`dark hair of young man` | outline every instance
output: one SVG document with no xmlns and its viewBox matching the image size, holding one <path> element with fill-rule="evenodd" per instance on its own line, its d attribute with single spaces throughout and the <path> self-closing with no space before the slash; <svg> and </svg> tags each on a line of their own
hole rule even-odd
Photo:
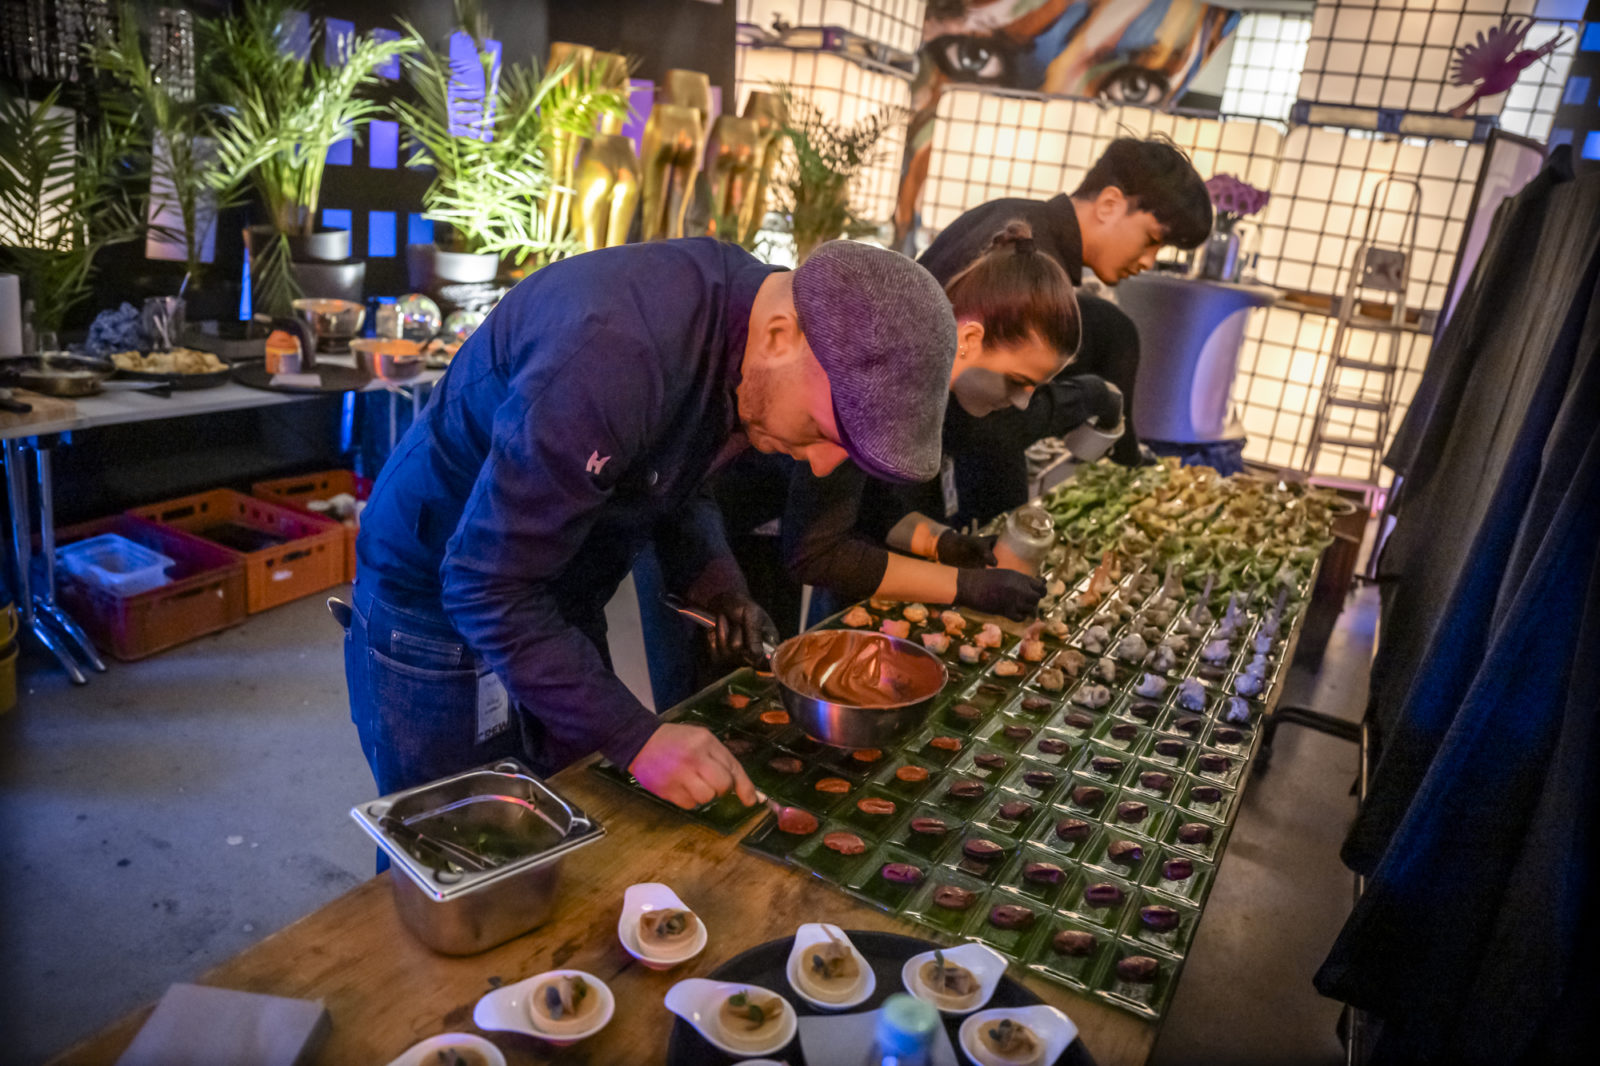
<svg viewBox="0 0 1600 1066">
<path fill-rule="evenodd" d="M 1167 231 L 1164 243 L 1191 250 L 1204 242 L 1212 229 L 1213 209 L 1204 183 L 1185 154 L 1171 142 L 1161 138 L 1141 139 L 1127 137 L 1114 140 L 1071 195 L 1074 200 L 1091 200 L 1107 187 L 1117 187 L 1130 201 L 1130 208 L 1150 212 Z"/>
</svg>

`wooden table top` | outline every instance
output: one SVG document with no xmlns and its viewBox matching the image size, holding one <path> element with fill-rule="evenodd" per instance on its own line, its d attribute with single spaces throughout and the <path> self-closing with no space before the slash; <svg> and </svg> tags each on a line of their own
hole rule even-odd
<svg viewBox="0 0 1600 1066">
<path fill-rule="evenodd" d="M 200 984 L 325 1002 L 332 1019 L 331 1034 L 314 1062 L 334 1066 L 387 1063 L 418 1040 L 446 1031 L 471 1031 L 475 1001 L 492 989 L 556 967 L 573 967 L 595 974 L 609 984 L 618 1004 L 616 1017 L 600 1034 L 560 1050 L 519 1034 L 488 1033 L 513 1066 L 550 1061 L 637 1066 L 664 1062 L 673 1016 L 662 1003 L 667 989 L 682 978 L 706 975 L 728 959 L 757 944 L 788 935 L 803 921 L 826 921 L 848 928 L 893 931 L 928 939 L 931 932 L 864 905 L 822 882 L 739 847 L 738 836 L 720 836 L 579 767 L 557 776 L 555 786 L 604 825 L 608 835 L 566 858 L 554 912 L 541 927 L 479 956 L 454 958 L 437 955 L 412 938 L 400 923 L 386 874 L 374 878 L 198 978 Z M 626 955 L 615 934 L 624 890 L 631 883 L 664 880 L 706 921 L 711 939 L 702 955 L 671 971 L 653 972 Z M 1011 975 L 1073 1019 L 1089 1052 L 1101 1066 L 1135 1066 L 1147 1060 L 1157 1032 L 1156 1026 L 1013 968 Z M 146 1005 L 59 1056 L 57 1064 L 111 1064 L 124 1051 L 153 1008 Z"/>
</svg>

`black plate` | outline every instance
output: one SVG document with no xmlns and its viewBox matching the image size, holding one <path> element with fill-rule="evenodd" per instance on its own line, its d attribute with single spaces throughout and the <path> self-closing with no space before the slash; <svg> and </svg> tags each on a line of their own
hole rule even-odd
<svg viewBox="0 0 1600 1066">
<path fill-rule="evenodd" d="M 156 382 L 181 391 L 204 389 L 218 387 L 225 384 L 232 379 L 232 369 L 225 366 L 223 370 L 201 373 L 159 373 L 123 370 L 119 369 L 114 376 L 116 380 L 125 380 L 143 382 Z"/>
<path fill-rule="evenodd" d="M 736 956 L 705 976 L 710 980 L 755 984 L 787 999 L 799 1017 L 826 1015 L 800 999 L 789 985 L 786 972 L 794 937 L 790 936 L 766 942 Z M 938 943 L 892 933 L 846 929 L 847 936 L 872 966 L 877 985 L 873 996 L 851 1013 L 877 1010 L 892 993 L 904 991 L 901 975 L 905 962 L 914 955 L 945 946 Z M 687 1021 L 676 1017 L 670 1036 L 667 1057 L 668 1066 L 724 1066 L 760 1055 L 729 1056 L 711 1044 Z M 985 1008 L 1034 1006 L 1042 1001 L 1008 975 L 1001 979 Z M 1077 1037 L 1054 1066 L 1094 1066 L 1094 1060 Z M 787 1047 L 765 1057 L 780 1059 L 795 1066 L 806 1066 L 798 1035 Z M 959 1048 L 959 1029 L 966 1016 L 941 1015 L 953 1047 Z M 958 1060 L 966 1063 L 970 1059 L 958 1050 Z"/>
<path fill-rule="evenodd" d="M 311 368 L 307 373 L 318 373 L 322 383 L 318 386 L 285 386 L 272 384 L 273 375 L 267 372 L 264 363 L 251 363 L 234 366 L 231 371 L 233 378 L 241 384 L 263 390 L 299 394 L 338 393 L 359 390 L 372 381 L 370 375 L 352 368 L 330 365 L 321 365 Z"/>
</svg>

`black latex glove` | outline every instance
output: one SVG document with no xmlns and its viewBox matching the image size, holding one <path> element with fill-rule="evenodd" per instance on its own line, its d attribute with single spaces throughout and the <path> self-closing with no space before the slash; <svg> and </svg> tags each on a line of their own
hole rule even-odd
<svg viewBox="0 0 1600 1066">
<path fill-rule="evenodd" d="M 716 628 L 709 632 L 712 654 L 719 662 L 740 661 L 759 666 L 764 665 L 763 643 L 776 648 L 780 638 L 776 626 L 766 612 L 747 595 L 729 592 L 715 597 L 707 606 L 716 618 Z"/>
<path fill-rule="evenodd" d="M 1046 594 L 1045 581 L 1011 570 L 997 569 L 960 569 L 957 575 L 957 604 L 987 613 L 1001 615 L 1016 621 L 1023 621 L 1034 613 L 1041 598 Z"/>
<path fill-rule="evenodd" d="M 1087 417 L 1102 429 L 1108 430 L 1117 426 L 1123 416 L 1123 395 L 1117 387 L 1094 374 L 1077 375 L 1070 380 L 1079 387 Z"/>
<path fill-rule="evenodd" d="M 948 529 L 941 533 L 936 543 L 936 560 L 941 564 L 961 568 L 993 567 L 997 561 L 993 549 L 998 537 L 994 535 L 981 537 L 971 536 Z"/>
</svg>

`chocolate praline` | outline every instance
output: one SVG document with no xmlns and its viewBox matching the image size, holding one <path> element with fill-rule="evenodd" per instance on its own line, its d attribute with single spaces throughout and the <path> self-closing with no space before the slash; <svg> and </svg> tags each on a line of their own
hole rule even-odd
<svg viewBox="0 0 1600 1066">
<path fill-rule="evenodd" d="M 1087 885 L 1084 889 L 1083 895 L 1086 902 L 1093 906 L 1111 906 L 1119 903 L 1123 900 L 1124 893 L 1118 885 L 1108 882 L 1100 882 Z"/>
<path fill-rule="evenodd" d="M 1170 774 L 1158 771 L 1146 771 L 1140 775 L 1140 782 L 1143 787 L 1150 790 L 1164 793 L 1170 790 L 1174 782 L 1174 777 Z"/>
<path fill-rule="evenodd" d="M 741 759 L 749 756 L 755 749 L 755 743 L 747 738 L 736 737 L 723 740 L 724 747 L 737 758 Z"/>
<path fill-rule="evenodd" d="M 983 683 L 978 686 L 977 693 L 994 698 L 1002 697 L 1006 694 L 1007 690 L 1003 685 L 992 683 Z"/>
<path fill-rule="evenodd" d="M 967 857 L 984 862 L 992 861 L 1004 854 L 1004 848 L 996 842 L 981 838 L 973 838 L 963 842 L 962 851 Z"/>
<path fill-rule="evenodd" d="M 919 783 L 927 780 L 930 774 L 925 768 L 914 765 L 904 765 L 897 769 L 895 773 L 896 778 L 902 781 L 910 783 Z"/>
<path fill-rule="evenodd" d="M 1239 730 L 1228 728 L 1217 729 L 1214 735 L 1216 743 L 1222 745 L 1237 746 L 1243 742 L 1243 735 Z"/>
<path fill-rule="evenodd" d="M 1154 703 L 1141 701 L 1131 704 L 1128 709 L 1128 714 L 1133 717 L 1146 722 L 1153 721 L 1160 711 L 1160 706 Z"/>
<path fill-rule="evenodd" d="M 1116 965 L 1117 976 L 1126 981 L 1136 983 L 1150 983 L 1154 981 L 1159 972 L 1159 963 L 1153 958 L 1146 956 L 1129 956 L 1119 961 Z"/>
<path fill-rule="evenodd" d="M 885 880 L 902 884 L 917 884 L 923 879 L 923 872 L 919 867 L 906 863 L 891 862 L 882 867 L 880 873 Z"/>
<path fill-rule="evenodd" d="M 1066 741 L 1056 738 L 1045 738 L 1038 742 L 1037 749 L 1040 753 L 1052 755 L 1063 754 L 1070 750 L 1070 746 Z"/>
<path fill-rule="evenodd" d="M 997 928 L 1006 929 L 1015 929 L 1026 928 L 1032 925 L 1035 919 L 1035 913 L 1031 908 L 1013 904 L 1002 904 L 992 908 L 989 917 L 990 923 Z"/>
<path fill-rule="evenodd" d="M 1190 795 L 1192 800 L 1211 805 L 1222 801 L 1223 793 L 1219 787 L 1207 785 L 1196 785 L 1191 790 Z"/>
<path fill-rule="evenodd" d="M 1028 696 L 1023 699 L 1020 705 L 1023 710 L 1032 713 L 1037 713 L 1048 709 L 1053 705 L 1051 701 L 1045 698 L 1037 696 Z"/>
<path fill-rule="evenodd" d="M 1232 767 L 1232 761 L 1226 756 L 1210 753 L 1206 753 L 1199 756 L 1196 763 L 1198 769 L 1211 773 L 1226 773 Z"/>
<path fill-rule="evenodd" d="M 1025 863 L 1022 869 L 1022 876 L 1024 880 L 1035 883 L 1044 884 L 1058 884 L 1065 878 L 1065 869 L 1053 863 L 1037 862 Z"/>
<path fill-rule="evenodd" d="M 1146 803 L 1138 801 L 1124 801 L 1118 803 L 1116 809 L 1116 816 L 1118 820 L 1127 823 L 1137 823 L 1146 819 L 1149 814 L 1149 808 Z"/>
<path fill-rule="evenodd" d="M 1121 740 L 1131 740 L 1139 735 L 1139 727 L 1131 723 L 1117 723 L 1110 728 L 1109 733 L 1113 738 Z"/>
<path fill-rule="evenodd" d="M 1188 748 L 1185 742 L 1172 739 L 1164 739 L 1156 742 L 1154 750 L 1158 754 L 1173 758 L 1182 758 L 1186 753 Z"/>
<path fill-rule="evenodd" d="M 912 832 L 923 835 L 942 835 L 948 832 L 948 824 L 941 818 L 926 816 L 914 817 L 908 825 Z"/>
<path fill-rule="evenodd" d="M 1083 930 L 1062 930 L 1055 934 L 1051 942 L 1053 950 L 1060 955 L 1076 957 L 1082 957 L 1091 955 L 1097 943 L 1093 935 Z"/>
<path fill-rule="evenodd" d="M 1090 823 L 1080 819 L 1066 818 L 1058 821 L 1055 827 L 1055 834 L 1059 839 L 1069 842 L 1080 842 L 1087 839 L 1092 834 L 1092 827 Z"/>
<path fill-rule="evenodd" d="M 974 764 L 980 768 L 994 770 L 1004 769 L 1008 764 L 1008 760 L 1001 754 L 990 752 L 983 752 L 974 756 Z"/>
<path fill-rule="evenodd" d="M 832 832 L 824 836 L 823 843 L 829 849 L 844 855 L 855 855 L 864 854 L 866 847 L 865 841 L 860 837 L 854 834 L 845 832 Z"/>
<path fill-rule="evenodd" d="M 857 801 L 856 806 L 863 814 L 875 816 L 885 816 L 894 814 L 897 808 L 893 801 L 877 797 L 865 797 Z"/>
<path fill-rule="evenodd" d="M 1046 789 L 1054 786 L 1057 780 L 1057 775 L 1051 771 L 1043 770 L 1029 770 L 1023 776 L 1023 780 L 1029 787 L 1037 789 Z"/>
<path fill-rule="evenodd" d="M 1033 730 L 1025 726 L 1014 724 L 1004 726 L 1002 732 L 1005 737 L 1011 740 L 1021 742 L 1031 738 L 1033 734 Z"/>
<path fill-rule="evenodd" d="M 1193 735 L 1198 733 L 1204 721 L 1197 717 L 1183 717 L 1176 719 L 1173 723 L 1173 728 L 1188 735 Z"/>
<path fill-rule="evenodd" d="M 1186 823 L 1179 826 L 1177 833 L 1178 840 L 1184 843 L 1193 844 L 1201 844 L 1210 842 L 1214 836 L 1212 827 L 1203 823 Z"/>
<path fill-rule="evenodd" d="M 1082 712 L 1074 711 L 1065 716 L 1064 723 L 1071 728 L 1082 729 L 1089 729 L 1093 727 L 1095 720 L 1090 716 Z"/>
<path fill-rule="evenodd" d="M 1107 857 L 1118 864 L 1131 866 L 1136 864 L 1142 860 L 1144 855 L 1142 846 L 1136 842 L 1128 840 L 1115 840 L 1107 847 Z"/>
<path fill-rule="evenodd" d="M 804 765 L 800 760 L 791 756 L 779 756 L 768 761 L 769 768 L 778 773 L 789 775 L 797 774 L 803 771 Z"/>
<path fill-rule="evenodd" d="M 1072 803 L 1081 807 L 1094 807 L 1104 801 L 1106 795 L 1105 790 L 1096 786 L 1083 785 L 1075 788 L 1070 795 Z"/>
<path fill-rule="evenodd" d="M 973 721 L 983 717 L 984 712 L 973 704 L 963 702 L 955 704 L 951 708 L 952 715 L 959 719 L 966 721 Z"/>
<path fill-rule="evenodd" d="M 1031 815 L 1034 809 L 1034 805 L 1026 801 L 1017 800 L 1004 803 L 997 810 L 1001 818 L 1012 821 L 1020 821 Z"/>
<path fill-rule="evenodd" d="M 971 799 L 981 797 L 987 791 L 987 787 L 983 782 L 970 779 L 960 779 L 951 783 L 947 791 L 951 797 L 959 799 Z"/>
<path fill-rule="evenodd" d="M 1113 775 L 1121 771 L 1124 764 L 1120 759 L 1108 756 L 1096 756 L 1091 759 L 1090 764 L 1091 769 L 1097 773 Z"/>
<path fill-rule="evenodd" d="M 976 893 L 958 886 L 944 885 L 935 889 L 932 898 L 935 905 L 948 910 L 967 910 L 978 900 Z"/>
<path fill-rule="evenodd" d="M 928 746 L 945 751 L 959 751 L 963 743 L 957 738 L 938 734 L 928 741 Z"/>
<path fill-rule="evenodd" d="M 1141 908 L 1140 913 L 1140 920 L 1146 927 L 1158 932 L 1167 932 L 1177 928 L 1180 918 L 1178 911 L 1171 907 L 1163 905 L 1151 905 Z"/>
<path fill-rule="evenodd" d="M 1162 875 L 1165 880 L 1174 881 L 1180 881 L 1188 879 L 1194 872 L 1193 864 L 1190 860 L 1178 858 L 1166 861 L 1163 865 Z"/>
</svg>

